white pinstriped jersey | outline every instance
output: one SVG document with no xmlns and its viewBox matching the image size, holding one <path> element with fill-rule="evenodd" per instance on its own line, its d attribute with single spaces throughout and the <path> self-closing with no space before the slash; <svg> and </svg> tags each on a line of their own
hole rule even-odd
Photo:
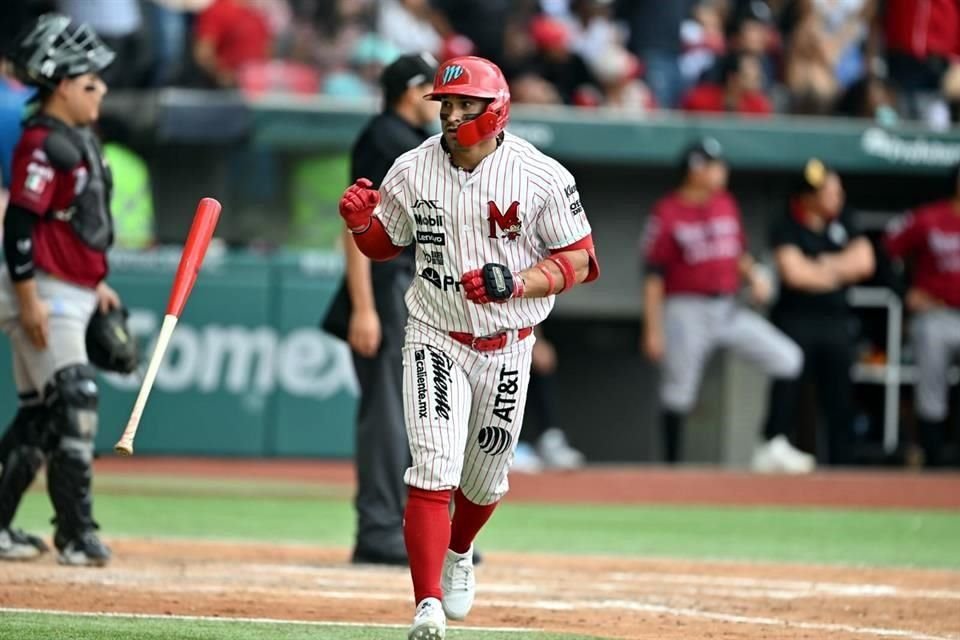
<svg viewBox="0 0 960 640">
<path fill-rule="evenodd" d="M 514 299 L 502 304 L 477 305 L 465 299 L 460 282 L 461 274 L 489 263 L 505 264 L 513 273 L 528 269 L 548 255 L 551 250 L 567 247 L 591 233 L 573 177 L 563 166 L 518 137 L 506 132 L 502 143 L 471 172 L 455 167 L 441 145 L 440 133 L 398 158 L 387 174 L 380 186 L 381 203 L 375 210 L 395 246 L 405 246 L 417 242 L 416 261 L 417 274 L 405 298 L 411 317 L 441 330 L 467 332 L 477 336 L 492 335 L 504 330 L 533 326 L 543 321 L 552 309 L 555 297 Z"/>
</svg>

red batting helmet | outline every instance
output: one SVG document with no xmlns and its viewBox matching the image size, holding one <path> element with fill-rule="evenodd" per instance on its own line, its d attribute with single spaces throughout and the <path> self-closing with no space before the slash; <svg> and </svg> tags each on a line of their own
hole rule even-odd
<svg viewBox="0 0 960 640">
<path fill-rule="evenodd" d="M 457 138 L 459 143 L 465 146 L 470 146 L 484 140 L 496 137 L 503 131 L 509 119 L 510 95 L 508 85 L 500 68 L 492 62 L 484 58 L 472 56 L 462 56 L 445 61 L 439 68 L 435 76 L 433 91 L 425 97 L 431 100 L 438 100 L 447 95 L 456 95 L 490 100 L 486 110 L 475 118 L 460 125 L 457 130 Z"/>
</svg>

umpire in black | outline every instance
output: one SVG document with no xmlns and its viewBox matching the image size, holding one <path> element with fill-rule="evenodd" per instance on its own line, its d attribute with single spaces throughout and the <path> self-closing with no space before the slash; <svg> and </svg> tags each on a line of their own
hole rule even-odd
<svg viewBox="0 0 960 640">
<path fill-rule="evenodd" d="M 402 534 L 402 523 L 406 492 L 402 476 L 411 462 L 404 422 L 401 350 L 407 316 L 404 296 L 415 274 L 414 244 L 396 259 L 386 262 L 372 262 L 360 252 L 347 231 L 345 235 L 346 270 L 345 279 L 323 323 L 323 329 L 349 342 L 361 391 L 356 430 L 356 463 L 358 487 L 356 498 L 357 530 L 352 562 L 403 565 L 408 562 Z M 421 144 L 429 135 L 424 127 L 438 120 L 437 103 L 422 99 L 431 89 L 438 62 L 428 54 L 403 55 L 384 69 L 380 79 L 384 97 L 384 110 L 367 124 L 352 149 L 350 182 L 366 176 L 377 188 L 397 157 Z"/>
</svg>

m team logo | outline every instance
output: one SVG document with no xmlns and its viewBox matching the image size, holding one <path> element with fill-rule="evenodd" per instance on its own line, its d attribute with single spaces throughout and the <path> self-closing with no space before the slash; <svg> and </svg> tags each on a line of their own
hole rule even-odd
<svg viewBox="0 0 960 640">
<path fill-rule="evenodd" d="M 481 429 L 478 438 L 478 442 L 480 449 L 489 455 L 496 456 L 503 454 L 510 449 L 512 442 L 512 436 L 506 428 L 489 426 Z"/>
<path fill-rule="evenodd" d="M 493 201 L 488 201 L 488 210 L 489 238 L 494 239 L 505 238 L 509 241 L 514 241 L 520 236 L 521 230 L 521 223 L 518 210 L 519 206 L 519 202 L 515 201 L 510 205 L 505 214 L 501 212 L 497 204 Z M 498 230 L 505 233 L 501 236 L 498 232 Z"/>
<path fill-rule="evenodd" d="M 447 84 L 459 78 L 463 75 L 464 71 L 463 67 L 459 65 L 451 65 L 444 70 L 442 81 L 442 84 Z"/>
</svg>

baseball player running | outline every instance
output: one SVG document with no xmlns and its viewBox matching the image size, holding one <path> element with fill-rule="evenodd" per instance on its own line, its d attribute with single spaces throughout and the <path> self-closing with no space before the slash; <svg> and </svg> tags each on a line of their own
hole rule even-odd
<svg viewBox="0 0 960 640">
<path fill-rule="evenodd" d="M 404 532 L 417 608 L 408 639 L 444 638 L 447 619 L 463 620 L 473 605 L 475 586 L 472 559 L 473 541 L 508 489 L 507 476 L 522 421 L 530 369 L 533 327 L 548 316 L 556 295 L 599 276 L 590 229 L 573 177 L 560 164 L 506 131 L 511 96 L 500 68 L 478 56 L 447 60 L 436 72 L 433 91 L 425 98 L 439 101 L 442 132 L 396 160 L 377 192 L 362 178 L 346 190 L 339 209 L 360 250 L 374 260 L 388 260 L 416 242 L 416 277 L 405 297 L 409 312 L 403 351 L 405 420 L 413 463 L 403 476 L 410 490 L 404 516 Z M 452 523 L 448 509 L 452 498 L 455 507 Z"/>
<path fill-rule="evenodd" d="M 2 441 L 4 456 L 0 487 L 0 559 L 35 558 L 45 547 L 39 539 L 10 528 L 19 502 L 45 459 L 48 463 L 48 489 L 56 516 L 55 545 L 62 563 L 76 565 L 104 565 L 111 554 L 98 538 L 92 514 L 91 467 L 97 423 L 97 387 L 84 344 L 88 322 L 97 307 L 104 310 L 119 306 L 117 294 L 103 281 L 107 271 L 106 251 L 114 236 L 109 208 L 110 176 L 90 126 L 98 117 L 101 102 L 107 88 L 98 75 L 115 57 L 88 26 L 75 24 L 63 15 L 45 14 L 18 41 L 13 58 L 19 77 L 38 88 L 39 111 L 27 121 L 14 155 L 10 200 L 4 222 L 4 251 L 6 266 L 0 273 L 0 327 L 12 344 L 14 378 L 20 401 L 19 408 Z"/>
<path fill-rule="evenodd" d="M 800 375 L 803 358 L 798 346 L 758 314 L 739 305 L 735 299 L 743 278 L 749 283 L 753 300 L 758 304 L 769 301 L 771 286 L 746 249 L 746 240 L 737 203 L 726 190 L 728 171 L 719 142 L 709 137 L 687 150 L 682 159 L 683 181 L 679 188 L 656 203 L 643 238 L 646 267 L 643 295 L 644 322 L 642 348 L 651 361 L 663 363 L 660 388 L 661 420 L 666 461 L 680 461 L 683 421 L 694 405 L 702 373 L 710 355 L 716 348 L 727 347 L 761 367 L 768 375 L 792 379 Z M 784 438 L 758 447 L 755 460 L 773 460 L 757 469 L 764 471 L 809 471 L 813 465 L 813 458 L 794 449 Z"/>
<path fill-rule="evenodd" d="M 921 445 L 924 451 L 926 465 L 935 466 L 941 464 L 945 425 L 948 412 L 948 390 L 947 373 L 950 362 L 960 351 L 960 167 L 953 172 L 954 194 L 952 198 L 923 206 L 893 221 L 885 237 L 885 248 L 892 257 L 912 260 L 913 271 L 911 287 L 906 296 L 906 305 L 913 314 L 911 329 L 914 357 L 918 372 L 914 393 Z"/>
</svg>

